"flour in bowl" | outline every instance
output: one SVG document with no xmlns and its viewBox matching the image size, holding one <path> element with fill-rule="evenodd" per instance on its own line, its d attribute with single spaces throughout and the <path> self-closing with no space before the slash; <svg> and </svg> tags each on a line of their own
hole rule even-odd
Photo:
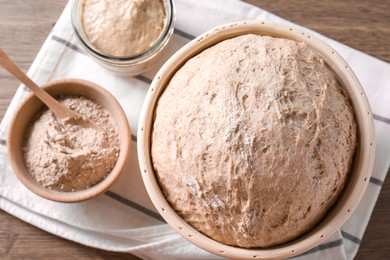
<svg viewBox="0 0 390 260">
<path fill-rule="evenodd" d="M 69 123 L 58 121 L 53 113 L 49 110 L 44 110 L 28 129 L 24 147 L 24 155 L 27 168 L 35 180 L 47 188 L 59 191 L 68 192 L 86 189 L 102 181 L 111 171 L 115 165 L 119 155 L 119 150 L 118 129 L 114 120 L 110 113 L 102 107 L 91 100 L 78 96 L 68 96 L 60 98 L 61 103 L 82 115 L 97 123 L 104 131 L 98 131 L 91 128 L 87 128 Z"/>
</svg>

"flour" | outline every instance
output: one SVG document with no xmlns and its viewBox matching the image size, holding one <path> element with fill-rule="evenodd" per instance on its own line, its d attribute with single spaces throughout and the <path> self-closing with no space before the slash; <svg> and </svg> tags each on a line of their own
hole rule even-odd
<svg viewBox="0 0 390 260">
<path fill-rule="evenodd" d="M 114 166 L 118 158 L 119 150 L 118 130 L 115 122 L 108 111 L 89 99 L 77 96 L 67 96 L 60 98 L 60 102 L 84 116 L 97 123 L 104 131 L 98 131 L 94 129 L 57 121 L 53 113 L 47 109 L 42 112 L 34 123 L 28 129 L 24 147 L 24 156 L 27 168 L 36 181 L 49 189 L 67 192 L 81 190 L 85 189 L 94 185 L 104 179 Z"/>
</svg>

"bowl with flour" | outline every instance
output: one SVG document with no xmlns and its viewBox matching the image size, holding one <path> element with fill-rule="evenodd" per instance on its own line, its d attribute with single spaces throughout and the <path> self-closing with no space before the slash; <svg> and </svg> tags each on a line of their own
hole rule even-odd
<svg viewBox="0 0 390 260">
<path fill-rule="evenodd" d="M 151 200 L 168 223 L 186 239 L 205 250 L 228 258 L 251 259 L 282 259 L 298 255 L 314 247 L 332 235 L 351 215 L 363 195 L 373 168 L 375 146 L 372 113 L 363 89 L 348 64 L 330 47 L 315 37 L 298 29 L 266 21 L 243 21 L 214 28 L 190 42 L 167 61 L 154 78 L 144 103 L 138 130 L 138 153 L 143 180 Z"/>
<path fill-rule="evenodd" d="M 114 182 L 122 172 L 125 166 L 130 152 L 131 142 L 130 129 L 124 112 L 117 100 L 106 90 L 100 86 L 88 81 L 77 79 L 64 79 L 48 83 L 43 88 L 63 104 L 73 110 L 97 124 L 100 129 L 90 128 L 64 121 L 57 120 L 53 113 L 40 101 L 34 95 L 30 95 L 20 106 L 14 115 L 9 127 L 8 142 L 8 152 L 12 168 L 16 175 L 25 186 L 38 195 L 51 200 L 63 202 L 75 202 L 89 199 L 107 190 Z"/>
<path fill-rule="evenodd" d="M 175 11 L 173 1 L 169 0 L 141 0 L 129 1 L 125 0 L 115 1 L 74 0 L 72 3 L 72 24 L 76 35 L 82 46 L 98 63 L 105 67 L 122 75 L 138 75 L 154 67 L 161 58 L 173 32 L 175 20 Z"/>
</svg>

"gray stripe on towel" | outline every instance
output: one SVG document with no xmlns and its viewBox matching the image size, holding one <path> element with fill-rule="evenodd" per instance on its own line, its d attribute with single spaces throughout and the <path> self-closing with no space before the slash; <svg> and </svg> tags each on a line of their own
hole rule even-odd
<svg viewBox="0 0 390 260">
<path fill-rule="evenodd" d="M 378 186 L 382 186 L 383 185 L 383 181 L 382 181 L 379 179 L 372 177 L 371 177 L 369 181 L 371 183 Z"/>
<path fill-rule="evenodd" d="M 196 38 L 196 37 L 190 34 L 176 28 L 174 28 L 174 33 L 187 39 L 191 40 L 195 38 Z"/>
<path fill-rule="evenodd" d="M 379 179 L 374 177 L 370 177 L 370 178 L 369 182 L 373 184 L 381 187 L 381 185 L 382 187 L 384 183 L 385 182 Z M 387 171 L 386 176 L 389 176 L 390 174 L 390 166 Z"/>
<path fill-rule="evenodd" d="M 342 237 L 351 241 L 358 245 L 361 243 L 361 239 L 344 231 L 342 229 L 341 232 Z"/>
<path fill-rule="evenodd" d="M 23 84 L 23 91 L 28 92 L 32 92 L 30 88 L 29 88 Z"/>
<path fill-rule="evenodd" d="M 6 140 L 2 139 L 0 139 L 0 145 L 6 146 L 7 144 Z"/>
<path fill-rule="evenodd" d="M 86 54 L 84 50 L 76 45 L 71 43 L 64 39 L 58 36 L 54 35 L 52 35 L 52 39 L 56 41 L 73 50 L 77 52 L 82 54 Z"/>
<path fill-rule="evenodd" d="M 141 81 L 143 81 L 145 83 L 150 85 L 152 81 L 152 80 L 142 75 L 139 75 L 134 77 Z"/>
<path fill-rule="evenodd" d="M 376 120 L 390 125 L 390 119 L 385 117 L 374 114 L 373 113 L 373 118 Z"/>
<path fill-rule="evenodd" d="M 157 213 L 142 206 L 115 193 L 110 191 L 108 191 L 104 194 L 111 198 L 117 201 L 133 208 L 143 213 L 160 221 L 165 222 L 165 220 Z"/>
<path fill-rule="evenodd" d="M 337 240 L 323 244 L 321 244 L 313 248 L 308 251 L 301 254 L 295 257 L 300 257 L 306 255 L 312 254 L 317 252 L 336 247 L 341 246 L 343 243 L 342 239 L 338 239 L 340 240 Z"/>
</svg>

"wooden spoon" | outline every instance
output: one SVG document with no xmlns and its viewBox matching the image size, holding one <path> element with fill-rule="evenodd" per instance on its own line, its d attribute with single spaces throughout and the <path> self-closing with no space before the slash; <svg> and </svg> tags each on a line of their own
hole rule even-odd
<svg viewBox="0 0 390 260">
<path fill-rule="evenodd" d="M 63 105 L 55 99 L 49 94 L 41 88 L 34 82 L 24 73 L 20 69 L 8 56 L 0 47 L 0 65 L 6 69 L 7 71 L 33 91 L 33 93 L 55 114 L 56 118 L 64 122 L 82 126 L 88 128 L 92 128 L 98 131 L 102 131 L 104 132 L 102 128 L 86 118 L 74 111 L 70 109 Z"/>
</svg>

